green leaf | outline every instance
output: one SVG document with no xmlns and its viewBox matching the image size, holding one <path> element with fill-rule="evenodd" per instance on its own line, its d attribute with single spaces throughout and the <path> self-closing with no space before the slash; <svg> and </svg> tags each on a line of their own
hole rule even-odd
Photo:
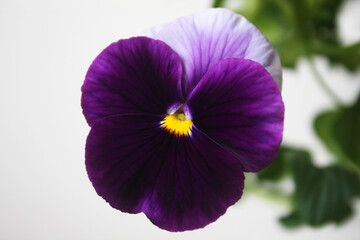
<svg viewBox="0 0 360 240">
<path fill-rule="evenodd" d="M 304 31 L 308 31 L 308 35 L 314 36 L 314 38 L 318 38 L 326 42 L 338 42 L 336 24 L 336 18 L 341 6 L 344 1 L 342 0 L 315 0 L 317 1 L 309 0 L 304 0 L 299 2 L 305 2 L 307 12 L 302 14 L 306 14 L 306 18 L 304 20 L 303 24 L 305 27 Z"/>
<path fill-rule="evenodd" d="M 285 170 L 285 160 L 288 149 L 284 147 L 281 147 L 279 152 L 276 158 L 272 164 L 267 168 L 257 173 L 257 178 L 262 181 L 266 180 L 271 181 L 275 181 L 279 180 L 284 176 Z"/>
<path fill-rule="evenodd" d="M 324 168 L 318 168 L 313 166 L 310 159 L 304 159 L 302 160 L 294 161 L 293 167 L 295 187 L 294 200 L 294 211 L 298 213 L 299 217 L 305 222 L 312 226 L 318 226 L 330 222 L 340 223 L 349 217 L 353 211 L 351 205 L 353 197 L 360 195 L 360 183 L 357 175 L 345 169 L 338 166 L 332 166 Z"/>
<path fill-rule="evenodd" d="M 334 136 L 334 130 L 336 121 L 340 114 L 339 112 L 335 111 L 327 111 L 320 114 L 315 118 L 314 123 L 314 127 L 315 131 L 318 136 L 329 150 L 336 155 L 337 159 L 339 159 L 349 161 L 347 158 L 340 145 Z"/>
<path fill-rule="evenodd" d="M 213 3 L 213 7 L 215 8 L 224 7 L 225 0 L 214 0 Z"/>
<path fill-rule="evenodd" d="M 261 185 L 265 181 L 271 181 L 275 183 L 287 175 L 292 177 L 294 183 L 295 189 L 291 197 L 292 207 L 290 214 L 279 219 L 286 228 L 295 228 L 305 224 L 312 226 L 319 226 L 331 222 L 340 223 L 349 218 L 353 211 L 352 207 L 353 199 L 360 196 L 360 178 L 355 172 L 337 165 L 320 168 L 313 165 L 311 156 L 309 152 L 305 150 L 282 145 L 276 160 L 269 168 L 257 173 L 258 183 L 272 193 L 276 195 L 277 193 L 265 186 L 269 185 Z"/>
<path fill-rule="evenodd" d="M 334 133 L 334 137 L 338 142 L 341 148 L 348 158 L 360 169 L 360 95 L 358 99 L 353 106 L 343 109 L 340 113 L 338 117 L 335 122 L 334 130 L 333 128 Z"/>
<path fill-rule="evenodd" d="M 276 158 L 272 164 L 267 168 L 261 171 L 256 174 L 258 180 L 263 181 L 277 181 L 281 180 L 285 175 L 290 173 L 291 164 L 292 162 L 297 160 L 298 159 L 308 158 L 309 154 L 305 151 L 301 150 L 288 146 L 282 144 L 280 147 L 280 150 Z"/>
<path fill-rule="evenodd" d="M 287 215 L 282 217 L 279 219 L 282 225 L 283 224 L 285 227 L 290 228 L 295 228 L 299 227 L 304 224 L 304 222 L 301 217 L 297 212 L 291 212 L 291 213 Z"/>
<path fill-rule="evenodd" d="M 360 171 L 360 95 L 355 103 L 351 106 L 340 108 L 334 111 L 327 111 L 322 113 L 315 118 L 314 125 L 315 131 L 326 147 L 335 155 L 339 162 L 348 166 L 352 166 L 357 168 L 357 171 Z"/>
<path fill-rule="evenodd" d="M 338 43 L 327 43 L 322 41 L 316 42 L 314 41 L 312 45 L 310 46 L 311 50 L 310 51 L 314 54 L 327 56 L 331 62 L 331 63 L 336 64 L 341 64 L 351 71 L 357 70 L 360 65 L 360 41 L 354 44 L 346 47 L 342 46 Z"/>
</svg>

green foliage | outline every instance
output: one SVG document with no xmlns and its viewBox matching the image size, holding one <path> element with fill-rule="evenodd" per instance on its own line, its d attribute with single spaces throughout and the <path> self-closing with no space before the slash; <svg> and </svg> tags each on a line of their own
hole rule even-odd
<svg viewBox="0 0 360 240">
<path fill-rule="evenodd" d="M 225 0 L 214 0 L 213 6 L 214 8 L 223 7 L 225 2 Z"/>
<path fill-rule="evenodd" d="M 257 173 L 257 178 L 260 180 L 265 181 L 263 180 L 275 181 L 279 180 L 285 175 L 286 169 L 285 163 L 287 159 L 288 148 L 284 147 L 281 147 L 277 157 L 271 165 L 267 168 Z"/>
<path fill-rule="evenodd" d="M 360 195 L 360 183 L 357 175 L 345 169 L 335 165 L 324 168 L 320 168 L 316 167 L 311 163 L 311 159 L 307 157 L 293 162 L 293 168 L 295 187 L 295 192 L 293 198 L 294 209 L 290 215 L 283 219 L 282 223 L 289 224 L 289 222 L 306 223 L 312 226 L 318 226 L 330 222 L 340 223 L 348 217 L 350 216 L 353 211 L 351 205 L 353 198 Z"/>
<path fill-rule="evenodd" d="M 294 211 L 289 214 L 285 216 L 280 218 L 280 221 L 285 227 L 290 228 L 296 228 L 304 224 L 304 222 L 301 217 L 297 212 Z"/>
<path fill-rule="evenodd" d="M 309 153 L 303 150 L 296 149 L 289 146 L 281 145 L 280 150 L 275 160 L 274 161 L 270 166 L 256 174 L 259 181 L 270 181 L 275 182 L 281 180 L 286 176 L 291 174 L 291 165 L 293 161 L 297 161 L 302 159 L 304 158 L 308 158 L 310 157 Z"/>
<path fill-rule="evenodd" d="M 351 71 L 354 71 L 358 69 L 360 65 L 360 42 L 354 44 L 349 46 L 342 46 L 337 43 L 314 42 L 311 47 L 310 51 L 312 54 L 316 54 L 325 56 L 333 63 L 341 64 Z"/>
<path fill-rule="evenodd" d="M 357 168 L 360 172 L 360 95 L 352 106 L 344 107 L 335 110 L 323 112 L 317 116 L 314 122 L 314 130 L 325 145 L 336 157 L 340 164 Z"/>
<path fill-rule="evenodd" d="M 288 176 L 294 183 L 295 189 L 291 196 L 291 203 L 292 209 L 288 215 L 280 218 L 280 222 L 286 227 L 293 228 L 306 224 L 312 226 L 320 226 L 329 222 L 340 223 L 348 218 L 353 211 L 352 206 L 353 199 L 360 196 L 360 178 L 355 172 L 337 165 L 320 168 L 313 165 L 310 153 L 305 150 L 293 148 L 288 146 L 282 146 L 277 158 L 269 168 L 257 173 L 257 177 L 260 182 L 270 181 L 275 183 L 283 179 L 284 176 Z"/>
<path fill-rule="evenodd" d="M 340 64 L 352 71 L 360 67 L 360 42 L 351 46 L 342 46 L 338 37 L 336 26 L 336 17 L 344 0 L 296 0 L 245 0 L 245 4 L 240 9 L 232 9 L 243 15 L 263 32 L 278 51 L 284 67 L 295 67 L 297 60 L 301 57 L 308 57 L 315 54 L 325 56 L 333 63 Z M 213 6 L 218 7 L 225 6 L 226 0 L 215 0 Z"/>
</svg>

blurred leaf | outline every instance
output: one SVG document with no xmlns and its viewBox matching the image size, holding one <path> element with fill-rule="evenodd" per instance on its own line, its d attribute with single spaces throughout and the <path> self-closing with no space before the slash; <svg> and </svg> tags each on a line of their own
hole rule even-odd
<svg viewBox="0 0 360 240">
<path fill-rule="evenodd" d="M 308 153 L 305 151 L 282 144 L 280 147 L 280 150 L 276 158 L 272 164 L 270 166 L 256 174 L 258 179 L 261 181 L 277 181 L 282 179 L 285 175 L 291 171 L 291 166 L 292 162 L 303 158 L 308 156 Z"/>
<path fill-rule="evenodd" d="M 327 56 L 331 62 L 331 63 L 336 64 L 341 64 L 345 66 L 349 70 L 353 71 L 357 70 L 360 65 L 360 42 L 358 42 L 352 45 L 344 47 L 337 43 L 330 43 L 318 42 L 314 42 L 311 47 L 311 52 L 315 54 Z"/>
<path fill-rule="evenodd" d="M 295 228 L 300 226 L 303 225 L 304 222 L 300 216 L 297 212 L 292 212 L 290 214 L 280 218 L 280 221 L 285 227 L 290 228 Z"/>
<path fill-rule="evenodd" d="M 308 35 L 313 35 L 327 42 L 337 42 L 336 22 L 336 18 L 341 5 L 344 0 L 317 0 L 315 1 L 311 0 L 299 1 L 301 2 L 305 2 L 308 13 L 306 13 L 306 17 L 303 24 L 305 25 L 304 31 L 308 31 Z"/>
<path fill-rule="evenodd" d="M 318 168 L 312 165 L 310 158 L 305 158 L 293 162 L 293 169 L 295 186 L 294 201 L 294 212 L 298 213 L 300 219 L 312 226 L 318 226 L 330 222 L 340 223 L 351 215 L 352 211 L 351 203 L 353 198 L 360 195 L 360 183 L 357 175 L 349 171 L 338 166 L 332 166 L 324 168 Z M 289 219 L 286 218 L 285 224 L 289 223 Z"/>
<path fill-rule="evenodd" d="M 276 181 L 280 179 L 281 179 L 285 172 L 285 160 L 288 150 L 289 149 L 281 146 L 280 150 L 276 158 L 272 164 L 270 166 L 263 170 L 257 173 L 257 176 L 259 180 L 263 180 Z"/>
<path fill-rule="evenodd" d="M 214 0 L 213 3 L 213 7 L 215 8 L 224 7 L 225 0 Z"/>
<path fill-rule="evenodd" d="M 330 151 L 333 152 L 338 159 L 347 159 L 343 151 L 342 150 L 340 145 L 334 136 L 334 131 L 335 123 L 340 114 L 336 111 L 329 111 L 321 113 L 317 116 L 314 122 L 314 125 L 315 131 L 319 137 Z"/>
<path fill-rule="evenodd" d="M 360 170 L 360 95 L 352 106 L 341 108 L 335 111 L 330 111 L 324 112 L 317 116 L 314 122 L 314 128 L 316 133 L 326 146 L 337 158 L 342 163 L 348 165 L 350 164 L 356 167 Z"/>
<path fill-rule="evenodd" d="M 338 140 L 339 144 L 344 152 L 348 158 L 352 160 L 359 169 L 360 167 L 360 96 L 353 106 L 344 109 L 336 120 L 335 122 L 334 137 Z"/>
<path fill-rule="evenodd" d="M 351 71 L 357 70 L 360 66 L 360 42 L 351 46 L 342 46 L 337 33 L 336 22 L 336 18 L 344 0 L 252 0 L 245 0 L 241 9 L 233 9 L 243 15 L 263 32 L 278 51 L 284 67 L 295 67 L 296 63 L 300 57 L 307 57 L 315 54 L 327 57 L 332 63 L 341 64 Z M 212 3 L 214 7 L 224 6 L 227 0 L 216 0 Z"/>
<path fill-rule="evenodd" d="M 353 199 L 360 196 L 360 178 L 356 173 L 340 166 L 334 165 L 322 168 L 313 165 L 311 156 L 309 152 L 305 150 L 282 145 L 276 160 L 270 167 L 258 173 L 257 177 L 261 182 L 266 181 L 271 181 L 275 183 L 280 180 L 286 175 L 292 176 L 295 188 L 291 198 L 292 204 L 292 208 L 290 213 L 284 217 L 280 218 L 280 222 L 287 228 L 295 228 L 305 224 L 312 226 L 319 226 L 331 222 L 340 223 L 348 218 L 353 213 L 352 205 Z M 267 186 L 261 184 L 258 186 Z M 273 191 L 272 194 L 278 194 Z"/>
</svg>

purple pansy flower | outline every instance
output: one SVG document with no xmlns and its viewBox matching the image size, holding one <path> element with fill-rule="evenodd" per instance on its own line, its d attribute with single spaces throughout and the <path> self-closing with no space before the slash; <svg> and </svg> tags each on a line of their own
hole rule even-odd
<svg viewBox="0 0 360 240">
<path fill-rule="evenodd" d="M 97 193 L 113 207 L 127 213 L 144 213 L 158 227 L 171 231 L 184 231 L 203 227 L 219 218 L 227 209 L 241 198 L 244 186 L 244 172 L 257 172 L 269 166 L 277 154 L 282 139 L 284 108 L 281 96 L 281 67 L 278 55 L 263 34 L 243 17 L 225 9 L 210 9 L 203 12 L 176 20 L 166 25 L 149 31 L 142 36 L 123 40 L 113 43 L 100 53 L 89 68 L 82 90 L 82 102 L 83 112 L 91 128 L 86 145 L 86 168 L 90 179 Z"/>
</svg>

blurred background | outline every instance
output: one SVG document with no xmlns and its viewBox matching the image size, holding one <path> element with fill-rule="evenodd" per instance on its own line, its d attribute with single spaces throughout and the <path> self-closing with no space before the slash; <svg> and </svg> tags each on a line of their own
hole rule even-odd
<svg viewBox="0 0 360 240">
<path fill-rule="evenodd" d="M 360 0 L 304 0 L 300 1 L 282 0 L 230 0 L 224 1 L 194 0 L 105 0 L 101 1 L 87 0 L 57 1 L 43 0 L 23 1 L 0 0 L 0 228 L 0 240 L 31 239 L 196 239 L 360 239 L 360 101 L 357 101 L 360 89 Z M 80 105 L 81 87 L 87 69 L 99 52 L 112 42 L 138 35 L 146 29 L 213 6 L 226 7 L 243 14 L 264 33 L 279 51 L 284 68 L 282 93 L 286 109 L 284 139 L 280 155 L 269 170 L 256 174 L 248 174 L 245 193 L 240 202 L 228 209 L 227 213 L 215 222 L 200 230 L 180 233 L 172 233 L 156 228 L 143 214 L 131 215 L 112 209 L 102 198 L 98 197 L 87 177 L 84 164 L 84 147 L 89 128 L 83 116 Z"/>
</svg>

